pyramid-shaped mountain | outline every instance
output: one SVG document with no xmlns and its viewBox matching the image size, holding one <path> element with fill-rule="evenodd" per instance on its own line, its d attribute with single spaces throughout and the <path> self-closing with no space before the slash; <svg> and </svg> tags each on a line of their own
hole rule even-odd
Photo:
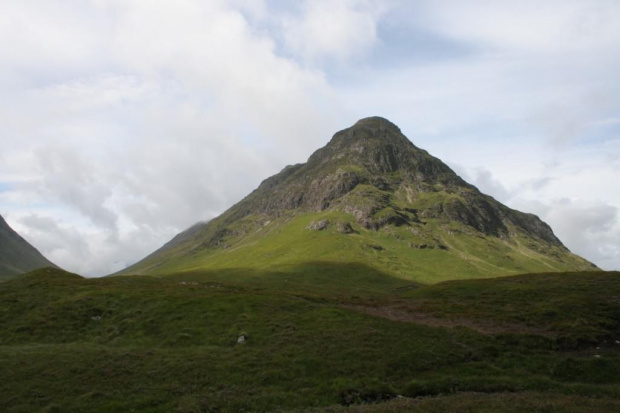
<svg viewBox="0 0 620 413">
<path fill-rule="evenodd" d="M 534 215 L 510 209 L 463 180 L 441 161 L 411 143 L 394 124 L 383 118 L 373 117 L 360 120 L 351 127 L 336 133 L 328 144 L 311 155 L 307 163 L 288 166 L 279 173 L 267 179 L 247 197 L 210 222 L 197 224 L 178 235 L 159 250 L 122 272 L 126 274 L 166 274 L 189 270 L 210 270 L 240 268 L 283 271 L 311 263 L 357 263 L 369 266 L 396 277 L 423 282 L 435 282 L 447 279 L 499 276 L 527 272 L 581 270 L 597 268 L 592 264 L 571 253 L 556 237 L 549 226 Z"/>
<path fill-rule="evenodd" d="M 13 278 L 21 274 L 37 269 L 50 266 L 57 267 L 48 260 L 35 248 L 24 239 L 7 224 L 4 219 L 0 215 L 0 280 Z"/>
</svg>

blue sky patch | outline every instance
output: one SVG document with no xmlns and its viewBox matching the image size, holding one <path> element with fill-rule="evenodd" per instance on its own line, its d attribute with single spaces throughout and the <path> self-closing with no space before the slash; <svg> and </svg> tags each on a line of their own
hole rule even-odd
<svg viewBox="0 0 620 413">
<path fill-rule="evenodd" d="M 11 190 L 13 186 L 12 183 L 8 182 L 1 182 L 0 180 L 0 193 L 5 192 L 7 192 Z"/>
</svg>

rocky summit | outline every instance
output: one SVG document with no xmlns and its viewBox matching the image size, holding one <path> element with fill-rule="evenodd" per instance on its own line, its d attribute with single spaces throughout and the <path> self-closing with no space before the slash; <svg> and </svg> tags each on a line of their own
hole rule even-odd
<svg viewBox="0 0 620 413">
<path fill-rule="evenodd" d="M 536 216 L 511 209 L 467 183 L 444 163 L 413 144 L 396 125 L 379 116 L 360 120 L 352 126 L 335 134 L 328 144 L 311 155 L 307 163 L 287 166 L 279 173 L 267 179 L 247 197 L 210 222 L 197 224 L 180 234 L 153 254 L 122 272 L 126 274 L 164 274 L 181 270 L 236 268 L 286 269 L 312 262 L 361 263 L 395 277 L 424 282 L 435 282 L 447 279 L 497 276 L 528 272 L 596 269 L 594 265 L 571 253 L 554 234 L 551 228 Z"/>
</svg>

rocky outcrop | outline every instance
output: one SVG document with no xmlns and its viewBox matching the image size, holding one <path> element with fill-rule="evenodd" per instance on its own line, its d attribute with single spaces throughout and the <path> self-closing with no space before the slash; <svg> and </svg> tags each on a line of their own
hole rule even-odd
<svg viewBox="0 0 620 413">
<path fill-rule="evenodd" d="M 331 141 L 312 155 L 307 163 L 288 166 L 279 173 L 267 179 L 245 199 L 231 209 L 227 221 L 232 222 L 251 214 L 261 214 L 275 218 L 289 211 L 305 211 L 316 212 L 334 208 L 351 214 L 362 227 L 373 230 L 378 230 L 388 225 L 401 226 L 424 219 L 437 219 L 445 221 L 462 223 L 483 234 L 499 237 L 510 237 L 509 227 L 514 227 L 535 238 L 554 245 L 562 245 L 548 226 L 535 216 L 514 211 L 480 192 L 473 186 L 465 182 L 444 163 L 411 143 L 394 124 L 382 118 L 375 117 L 361 120 L 351 127 L 335 134 Z M 393 205 L 395 191 L 406 187 L 411 206 L 416 206 L 416 200 L 436 193 L 450 195 L 416 208 L 409 208 L 414 214 Z M 362 185 L 366 187 L 358 199 L 346 197 Z"/>
<path fill-rule="evenodd" d="M 338 222 L 336 225 L 337 231 L 342 234 L 350 234 L 355 233 L 355 231 L 351 225 L 352 224 Z"/>
<path fill-rule="evenodd" d="M 316 231 L 321 231 L 326 229 L 329 225 L 329 221 L 327 220 L 321 220 L 317 221 L 313 221 L 305 228 Z"/>
</svg>

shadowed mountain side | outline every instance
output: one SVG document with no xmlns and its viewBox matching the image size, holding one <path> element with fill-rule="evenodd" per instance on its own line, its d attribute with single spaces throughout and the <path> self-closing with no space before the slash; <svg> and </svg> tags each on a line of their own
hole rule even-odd
<svg viewBox="0 0 620 413">
<path fill-rule="evenodd" d="M 160 249 L 119 274 L 161 274 L 196 269 L 211 269 L 239 267 L 268 269 L 310 261 L 350 262 L 368 265 L 400 278 L 425 282 L 437 282 L 445 279 L 486 277 L 531 272 L 597 269 L 594 265 L 571 253 L 555 236 L 550 227 L 535 216 L 510 209 L 463 180 L 441 161 L 411 143 L 394 124 L 382 118 L 375 117 L 361 120 L 351 127 L 335 134 L 328 144 L 311 155 L 307 163 L 288 166 L 278 174 L 267 179 L 247 197 L 210 222 L 198 224 L 180 234 Z"/>
<path fill-rule="evenodd" d="M 395 277 L 364 264 L 350 263 L 318 262 L 307 262 L 274 270 L 250 268 L 232 268 L 212 270 L 198 270 L 166 275 L 166 279 L 175 280 L 182 282 L 219 282 L 234 286 L 250 288 L 257 288 L 267 291 L 276 291 L 292 295 L 302 293 L 309 296 L 324 297 L 378 296 L 401 290 L 416 288 L 420 285 Z"/>
<path fill-rule="evenodd" d="M 48 260 L 35 248 L 10 227 L 0 215 L 0 281 L 3 280 L 13 278 L 20 274 L 40 268 L 49 266 L 57 267 Z"/>
</svg>

